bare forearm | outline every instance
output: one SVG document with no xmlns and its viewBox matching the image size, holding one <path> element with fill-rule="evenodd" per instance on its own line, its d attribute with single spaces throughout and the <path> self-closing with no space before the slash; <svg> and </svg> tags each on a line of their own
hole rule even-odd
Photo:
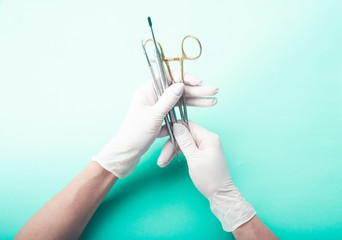
<svg viewBox="0 0 342 240">
<path fill-rule="evenodd" d="M 16 239 L 75 239 L 79 237 L 88 222 L 98 207 L 110 190 L 117 179 L 114 175 L 108 172 L 95 162 L 91 162 L 70 184 L 55 196 L 38 211 L 23 227 L 16 237 Z"/>
<path fill-rule="evenodd" d="M 240 227 L 233 231 L 233 233 L 234 237 L 238 240 L 255 240 L 259 239 L 270 240 L 276 240 L 278 239 L 268 227 L 255 215 L 251 220 L 240 226 Z"/>
</svg>

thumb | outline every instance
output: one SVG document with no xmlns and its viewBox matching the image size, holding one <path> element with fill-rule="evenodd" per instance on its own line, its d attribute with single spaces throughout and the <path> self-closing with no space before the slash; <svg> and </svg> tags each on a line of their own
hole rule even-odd
<svg viewBox="0 0 342 240">
<path fill-rule="evenodd" d="M 166 115 L 174 106 L 178 101 L 182 95 L 184 90 L 184 84 L 182 83 L 175 83 L 168 87 L 160 98 L 157 102 L 154 107 L 157 109 L 157 112 L 163 115 Z"/>
<path fill-rule="evenodd" d="M 173 132 L 177 142 L 180 148 L 184 154 L 187 159 L 193 154 L 199 151 L 199 150 L 196 145 L 194 139 L 188 129 L 183 125 L 178 123 L 174 123 L 173 128 Z"/>
</svg>

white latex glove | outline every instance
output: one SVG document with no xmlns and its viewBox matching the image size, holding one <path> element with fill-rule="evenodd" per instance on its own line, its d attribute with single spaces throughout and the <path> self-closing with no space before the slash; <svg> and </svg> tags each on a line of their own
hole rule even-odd
<svg viewBox="0 0 342 240">
<path fill-rule="evenodd" d="M 190 176 L 197 189 L 209 200 L 211 209 L 214 214 L 220 221 L 224 230 L 230 232 L 234 230 L 244 223 L 250 220 L 256 213 L 252 206 L 244 200 L 239 190 L 235 187 L 230 175 L 227 163 L 223 151 L 219 136 L 207 130 L 193 122 L 189 121 L 189 130 L 181 124 L 174 124 L 173 128 L 175 137 L 179 145 L 187 160 Z M 160 157 L 161 161 L 165 160 L 163 151 Z M 159 161 L 160 166 L 164 163 Z"/>
<path fill-rule="evenodd" d="M 206 86 L 200 86 L 201 80 L 193 75 L 185 74 L 184 79 L 184 84 L 180 83 L 176 83 L 167 88 L 159 100 L 158 100 L 151 80 L 148 82 L 136 92 L 134 96 L 124 122 L 117 135 L 96 155 L 92 159 L 100 164 L 104 168 L 119 178 L 123 178 L 129 175 L 136 167 L 141 157 L 148 149 L 155 140 L 159 133 L 165 116 L 177 102 L 185 90 L 187 105 L 196 106 L 213 106 L 216 102 L 216 98 L 204 98 L 201 96 L 210 96 L 217 93 L 217 88 Z M 180 72 L 173 72 L 174 79 L 179 80 Z"/>
</svg>

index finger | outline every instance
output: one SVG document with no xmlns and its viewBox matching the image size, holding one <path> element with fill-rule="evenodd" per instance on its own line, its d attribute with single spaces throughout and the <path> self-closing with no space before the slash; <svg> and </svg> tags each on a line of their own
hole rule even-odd
<svg viewBox="0 0 342 240">
<path fill-rule="evenodd" d="M 184 77 L 184 84 L 189 85 L 194 85 L 192 86 L 200 85 L 202 82 L 202 80 L 198 77 L 186 72 L 183 73 Z M 182 82 L 181 75 L 181 71 L 177 70 L 176 71 L 172 71 L 172 76 L 175 82 Z M 167 71 L 167 77 L 170 79 L 169 73 Z"/>
</svg>

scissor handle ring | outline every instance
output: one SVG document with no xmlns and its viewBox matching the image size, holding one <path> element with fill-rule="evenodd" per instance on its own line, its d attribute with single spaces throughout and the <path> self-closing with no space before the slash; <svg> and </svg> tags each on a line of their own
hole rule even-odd
<svg viewBox="0 0 342 240">
<path fill-rule="evenodd" d="M 196 36 L 190 35 L 188 35 L 183 38 L 181 46 L 182 50 L 182 55 L 184 59 L 194 60 L 200 57 L 202 52 L 202 48 L 201 44 L 199 40 Z M 184 48 L 184 43 L 187 38 L 191 38 L 197 41 L 197 42 L 199 46 L 199 53 L 198 55 L 194 57 L 190 57 L 185 53 Z"/>
</svg>

